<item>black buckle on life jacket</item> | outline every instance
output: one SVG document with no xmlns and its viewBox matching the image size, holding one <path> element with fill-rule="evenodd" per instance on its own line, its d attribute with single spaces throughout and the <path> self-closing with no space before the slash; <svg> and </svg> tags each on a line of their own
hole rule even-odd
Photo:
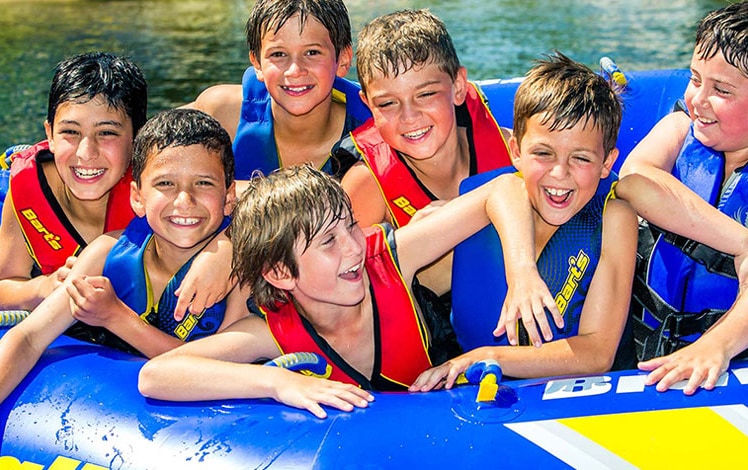
<svg viewBox="0 0 748 470">
<path fill-rule="evenodd" d="M 670 314 L 666 319 L 666 326 L 665 331 L 668 332 L 671 339 L 677 339 L 689 336 L 698 333 L 703 333 L 713 325 L 725 312 L 725 310 L 717 310 L 709 309 L 697 314 Z"/>
<path fill-rule="evenodd" d="M 664 240 L 669 243 L 678 248 L 695 261 L 703 265 L 709 272 L 718 274 L 735 279 L 737 279 L 737 275 L 734 264 L 734 256 L 723 253 L 703 244 L 671 232 L 664 232 Z"/>
</svg>

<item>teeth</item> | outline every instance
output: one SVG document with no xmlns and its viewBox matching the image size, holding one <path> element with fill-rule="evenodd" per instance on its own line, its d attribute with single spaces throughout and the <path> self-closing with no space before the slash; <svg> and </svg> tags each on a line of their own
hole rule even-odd
<svg viewBox="0 0 748 470">
<path fill-rule="evenodd" d="M 307 90 L 313 88 L 310 86 L 299 86 L 297 87 L 285 86 L 284 89 L 295 93 L 300 93 Z"/>
<path fill-rule="evenodd" d="M 430 127 L 426 127 L 415 131 L 402 134 L 407 138 L 415 139 L 420 137 L 427 133 L 430 129 Z"/>
<path fill-rule="evenodd" d="M 72 168 L 77 177 L 84 179 L 90 179 L 95 178 L 102 175 L 107 169 L 92 169 L 80 168 L 76 167 Z"/>
<path fill-rule="evenodd" d="M 359 265 L 353 267 L 345 272 L 346 273 L 354 273 L 358 272 L 361 268 L 361 267 L 360 263 Z"/>
<path fill-rule="evenodd" d="M 197 224 L 199 222 L 199 218 L 189 217 L 171 217 L 170 219 L 172 223 L 176 224 L 177 225 L 183 225 L 185 226 Z"/>
<path fill-rule="evenodd" d="M 563 196 L 571 192 L 571 191 L 572 190 L 568 189 L 567 189 L 545 188 L 545 190 L 548 194 L 552 196 L 557 197 Z"/>
</svg>

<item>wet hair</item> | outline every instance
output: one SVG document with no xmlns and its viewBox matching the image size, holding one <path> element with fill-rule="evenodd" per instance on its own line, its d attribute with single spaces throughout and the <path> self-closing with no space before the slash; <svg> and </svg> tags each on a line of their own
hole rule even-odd
<svg viewBox="0 0 748 470">
<path fill-rule="evenodd" d="M 335 179 L 307 164 L 278 169 L 267 176 L 254 175 L 236 205 L 229 230 L 233 248 L 232 273 L 242 286 L 250 286 L 256 304 L 272 311 L 276 310 L 276 305 L 289 300 L 286 292 L 273 286 L 264 279 L 263 274 L 276 269 L 287 269 L 291 276 L 298 279 L 299 273 L 297 259 L 294 249 L 300 241 L 303 246 L 302 254 L 309 247 L 314 237 L 336 222 L 345 219 L 353 221 L 351 205 L 347 195 Z"/>
<path fill-rule="evenodd" d="M 234 161 L 231 140 L 225 129 L 212 117 L 204 112 L 192 109 L 179 109 L 165 110 L 157 114 L 146 122 L 136 137 L 133 146 L 132 169 L 133 179 L 140 188 L 142 174 L 149 158 L 169 147 L 189 146 L 197 144 L 203 146 L 212 153 L 218 154 L 224 167 L 225 184 L 228 189 L 234 179 Z"/>
<path fill-rule="evenodd" d="M 345 48 L 352 46 L 351 27 L 347 8 L 342 0 L 258 0 L 252 8 L 245 27 L 248 48 L 260 62 L 261 56 L 262 38 L 269 32 L 277 33 L 291 17 L 298 14 L 300 22 L 300 34 L 306 24 L 309 17 L 313 17 L 323 25 L 329 33 L 331 41 L 334 46 L 337 58 Z"/>
<path fill-rule="evenodd" d="M 533 115 L 542 114 L 542 124 L 549 127 L 550 131 L 569 129 L 582 122 L 586 125 L 591 123 L 602 131 L 604 148 L 606 155 L 615 148 L 622 115 L 622 110 L 619 98 L 611 85 L 601 76 L 586 66 L 571 59 L 556 50 L 544 59 L 537 60 L 517 89 L 514 102 L 514 113 L 513 132 L 519 145 L 526 131 L 526 123 Z"/>
<path fill-rule="evenodd" d="M 460 68 L 460 63 L 454 45 L 445 25 L 440 19 L 425 9 L 415 10 L 407 9 L 375 18 L 362 29 L 358 36 L 356 59 L 358 79 L 365 94 L 366 86 L 379 73 L 386 77 L 395 77 L 415 67 L 434 63 L 454 80 Z"/>
<path fill-rule="evenodd" d="M 696 35 L 696 52 L 701 59 L 710 59 L 720 52 L 724 55 L 726 62 L 740 70 L 744 75 L 748 77 L 748 2 L 741 2 L 732 4 L 710 13 L 700 21 Z"/>
<path fill-rule="evenodd" d="M 147 104 L 147 86 L 145 78 L 139 67 L 129 59 L 104 52 L 91 52 L 72 56 L 62 61 L 56 66 L 48 98 L 47 120 L 52 127 L 57 109 L 64 102 L 85 103 L 99 95 L 105 98 L 108 105 L 112 108 L 123 111 L 131 119 L 134 136 L 146 122 Z"/>
</svg>

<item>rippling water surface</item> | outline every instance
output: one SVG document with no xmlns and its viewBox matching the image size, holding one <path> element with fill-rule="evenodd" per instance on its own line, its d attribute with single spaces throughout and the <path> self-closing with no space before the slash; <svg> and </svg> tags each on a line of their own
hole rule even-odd
<svg viewBox="0 0 748 470">
<path fill-rule="evenodd" d="M 243 28 L 252 0 L 237 0 L 12 1 L 0 0 L 0 115 L 0 146 L 21 142 L 35 142 L 43 137 L 42 123 L 46 113 L 46 96 L 54 65 L 64 57 L 83 51 L 106 50 L 130 56 L 143 68 L 149 83 L 149 114 L 190 101 L 204 88 L 213 83 L 239 82 L 248 61 Z M 472 79 L 521 76 L 535 58 L 556 48 L 589 65 L 595 65 L 602 55 L 612 56 L 623 69 L 683 68 L 688 66 L 696 24 L 705 13 L 725 5 L 726 1 L 688 0 L 651 1 L 639 0 L 594 1 L 590 0 L 467 0 L 445 1 L 393 0 L 350 0 L 345 2 L 350 12 L 354 35 L 373 17 L 399 9 L 428 7 L 447 23 L 461 59 Z"/>
</svg>

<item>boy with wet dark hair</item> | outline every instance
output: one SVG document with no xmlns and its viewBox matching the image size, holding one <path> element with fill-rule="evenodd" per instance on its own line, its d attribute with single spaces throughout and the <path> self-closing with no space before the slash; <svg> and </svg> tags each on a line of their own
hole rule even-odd
<svg viewBox="0 0 748 470">
<path fill-rule="evenodd" d="M 139 67 L 128 59 L 102 52 L 93 52 L 70 57 L 57 65 L 50 90 L 47 118 L 44 124 L 47 140 L 14 155 L 11 170 L 10 188 L 5 201 L 0 232 L 0 308 L 31 310 L 63 282 L 80 250 L 103 232 L 124 228 L 134 215 L 128 202 L 131 177 L 129 169 L 133 138 L 145 121 L 147 102 L 147 84 Z"/>
<path fill-rule="evenodd" d="M 640 231 L 640 267 L 635 285 L 634 333 L 642 369 L 650 372 L 647 382 L 662 392 L 680 380 L 689 379 L 683 393 L 692 394 L 701 386 L 712 389 L 733 358 L 748 347 L 748 298 L 739 291 L 746 280 L 748 244 L 748 231 L 745 227 L 746 199 L 745 167 L 748 155 L 748 1 L 728 5 L 705 16 L 698 26 L 691 64 L 692 77 L 685 92 L 686 112 L 678 111 L 664 117 L 629 155 L 621 169 L 622 179 L 616 190 L 617 194 L 629 202 L 649 224 Z"/>
<path fill-rule="evenodd" d="M 125 230 L 101 235 L 82 252 L 61 288 L 54 290 L 27 318 L 7 332 L 0 340 L 0 355 L 5 365 L 0 371 L 0 399 L 4 399 L 31 369 L 51 342 L 77 321 L 106 329 L 135 350 L 148 357 L 158 355 L 183 343 L 215 333 L 247 314 L 245 302 L 247 292 L 239 292 L 199 313 L 187 315 L 178 322 L 173 315 L 176 299 L 174 293 L 197 255 L 226 223 L 234 197 L 232 158 L 229 135 L 213 118 L 197 110 L 178 109 L 162 112 L 148 121 L 135 140 L 130 203 L 136 215 Z"/>
<path fill-rule="evenodd" d="M 247 41 L 251 66 L 245 73 L 241 85 L 215 85 L 202 92 L 194 102 L 187 105 L 207 112 L 219 120 L 232 137 L 236 162 L 236 176 L 238 180 L 248 180 L 256 169 L 266 174 L 275 169 L 309 161 L 327 173 L 341 177 L 355 160 L 341 161 L 330 158 L 330 149 L 345 135 L 370 116 L 358 95 L 358 86 L 344 79 L 352 64 L 351 32 L 348 12 L 342 0 L 260 0 L 253 5 L 246 25 Z"/>
</svg>

